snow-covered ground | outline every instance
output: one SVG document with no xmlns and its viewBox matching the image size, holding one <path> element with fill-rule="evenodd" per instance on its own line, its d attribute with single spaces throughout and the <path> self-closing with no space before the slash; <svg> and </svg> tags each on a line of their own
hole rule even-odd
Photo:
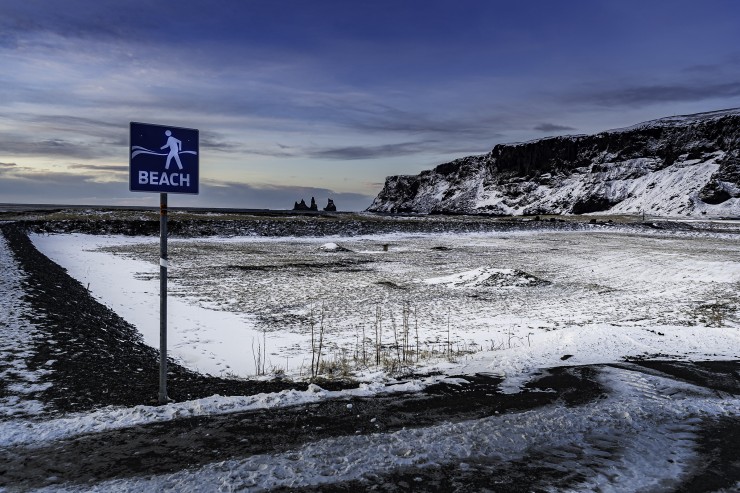
<svg viewBox="0 0 740 493">
<path fill-rule="evenodd" d="M 721 234 L 698 237 L 686 234 L 656 235 L 597 231 L 448 235 L 393 235 L 341 238 L 261 238 L 253 237 L 170 240 L 169 340 L 171 354 L 188 367 L 216 375 L 256 375 L 257 357 L 266 346 L 265 369 L 300 376 L 310 371 L 312 324 L 316 347 L 323 319 L 322 359 L 329 366 L 354 369 L 359 374 L 372 374 L 379 339 L 386 366 L 399 359 L 407 365 L 419 365 L 457 371 L 488 371 L 515 379 L 537 368 L 558 365 L 564 355 L 571 355 L 566 364 L 608 363 L 630 357 L 660 354 L 691 359 L 737 358 L 740 336 L 736 315 L 740 266 L 735 260 L 735 238 Z M 157 348 L 159 343 L 158 239 L 69 235 L 33 236 L 35 245 L 90 289 L 93 295 L 139 329 L 147 343 Z"/>
<path fill-rule="evenodd" d="M 341 238 L 214 238 L 170 241 L 170 353 L 188 367 L 218 375 L 254 375 L 259 345 L 267 343 L 268 368 L 306 377 L 311 358 L 311 320 L 317 333 L 324 315 L 326 361 L 347 358 L 363 383 L 359 389 L 331 393 L 312 384 L 308 390 L 240 397 L 220 396 L 154 407 L 112 408 L 39 420 L 45 409 L 32 396 L 45 371 L 27 369 L 23 359 L 37 341 L 23 294 L 23 278 L 0 236 L 0 322 L 5 330 L 0 351 L 2 376 L 14 381 L 11 396 L 0 401 L 0 449 L 19 447 L 30 452 L 52 441 L 169 420 L 318 402 L 322 400 L 417 390 L 455 374 L 489 373 L 505 377 L 501 390 L 514 393 L 541 368 L 622 361 L 627 355 L 699 360 L 740 358 L 736 292 L 740 280 L 735 238 L 729 235 L 657 235 L 597 231 L 451 235 L 393 235 Z M 408 468 L 419 470 L 452 464 L 463 470 L 471 463 L 505 464 L 525 457 L 542 456 L 550 468 L 567 470 L 586 479 L 579 491 L 672 491 L 701 461 L 696 438 L 706 420 L 740 416 L 740 398 L 625 367 L 600 369 L 598 378 L 610 396 L 574 408 L 560 404 L 473 420 L 383 433 L 325 438 L 282 452 L 251 455 L 166 474 L 113 480 L 93 485 L 48 487 L 48 491 L 224 491 L 306 487 L 375 477 Z M 69 235 L 35 235 L 34 244 L 89 289 L 93 295 L 139 329 L 148 344 L 158 347 L 158 239 Z M 442 369 L 441 376 L 409 379 L 394 386 L 373 361 L 376 327 L 381 328 L 385 359 L 400 358 L 394 341 L 408 329 L 409 366 L 416 365 L 416 348 L 422 352 L 416 370 Z"/>
</svg>

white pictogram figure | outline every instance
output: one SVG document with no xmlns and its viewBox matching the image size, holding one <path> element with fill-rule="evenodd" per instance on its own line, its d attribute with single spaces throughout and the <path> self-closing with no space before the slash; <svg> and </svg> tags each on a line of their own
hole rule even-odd
<svg viewBox="0 0 740 493">
<path fill-rule="evenodd" d="M 168 169 L 172 158 L 174 157 L 175 161 L 181 171 L 183 168 L 179 154 L 190 154 L 197 156 L 197 151 L 182 151 L 182 142 L 178 139 L 172 136 L 172 132 L 166 129 L 165 133 L 167 140 L 166 144 L 159 149 L 162 150 L 169 148 L 168 154 L 158 152 L 139 145 L 133 145 L 131 148 L 131 160 L 142 154 L 158 156 L 166 156 L 166 165 L 165 169 Z"/>
<path fill-rule="evenodd" d="M 173 156 L 179 169 L 182 170 L 183 168 L 179 157 L 179 153 L 182 147 L 182 142 L 174 137 L 173 138 L 172 134 L 170 130 L 166 130 L 164 134 L 168 137 L 166 144 L 159 149 L 163 149 L 169 147 L 169 152 L 167 156 L 166 164 L 165 169 L 169 169 L 169 165 Z"/>
</svg>

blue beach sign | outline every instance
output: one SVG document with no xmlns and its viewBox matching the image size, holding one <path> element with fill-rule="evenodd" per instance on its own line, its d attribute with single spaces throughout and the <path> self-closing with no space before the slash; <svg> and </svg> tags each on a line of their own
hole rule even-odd
<svg viewBox="0 0 740 493">
<path fill-rule="evenodd" d="M 199 130 L 193 129 L 144 123 L 130 122 L 130 168 L 129 187 L 130 191 L 166 193 L 199 194 Z"/>
</svg>

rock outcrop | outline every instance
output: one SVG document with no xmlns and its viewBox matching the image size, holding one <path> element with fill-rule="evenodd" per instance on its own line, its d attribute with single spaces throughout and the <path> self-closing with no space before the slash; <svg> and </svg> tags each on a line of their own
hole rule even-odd
<svg viewBox="0 0 740 493">
<path fill-rule="evenodd" d="M 313 196 L 311 199 L 311 205 L 309 206 L 306 204 L 304 199 L 301 199 L 300 203 L 296 201 L 293 210 L 298 211 L 318 211 L 318 207 Z"/>
<path fill-rule="evenodd" d="M 330 212 L 336 212 L 337 210 L 336 205 L 335 205 L 333 200 L 332 199 L 328 199 L 328 201 L 327 206 L 322 210 Z"/>
<path fill-rule="evenodd" d="M 308 206 L 306 204 L 304 199 L 301 199 L 300 203 L 296 201 L 293 210 L 298 211 L 305 211 L 310 210 Z"/>
<path fill-rule="evenodd" d="M 552 137 L 524 143 L 497 145 L 488 154 L 461 158 L 413 176 L 391 176 L 368 210 L 375 212 L 393 212 L 516 215 L 602 213 L 623 214 L 689 215 L 693 214 L 740 215 L 740 109 L 736 109 L 661 119 L 599 134 Z"/>
</svg>

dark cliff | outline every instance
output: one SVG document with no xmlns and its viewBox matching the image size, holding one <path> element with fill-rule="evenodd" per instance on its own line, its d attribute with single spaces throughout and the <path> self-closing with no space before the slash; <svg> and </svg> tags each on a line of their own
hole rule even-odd
<svg viewBox="0 0 740 493">
<path fill-rule="evenodd" d="M 647 213 L 665 215 L 686 215 L 694 213 L 738 215 L 740 191 L 740 110 L 726 110 L 657 120 L 622 129 L 587 135 L 553 137 L 525 143 L 496 145 L 489 154 L 461 158 L 413 176 L 392 176 L 387 179 L 384 187 L 368 210 L 379 212 L 525 214 L 612 213 Z"/>
</svg>

